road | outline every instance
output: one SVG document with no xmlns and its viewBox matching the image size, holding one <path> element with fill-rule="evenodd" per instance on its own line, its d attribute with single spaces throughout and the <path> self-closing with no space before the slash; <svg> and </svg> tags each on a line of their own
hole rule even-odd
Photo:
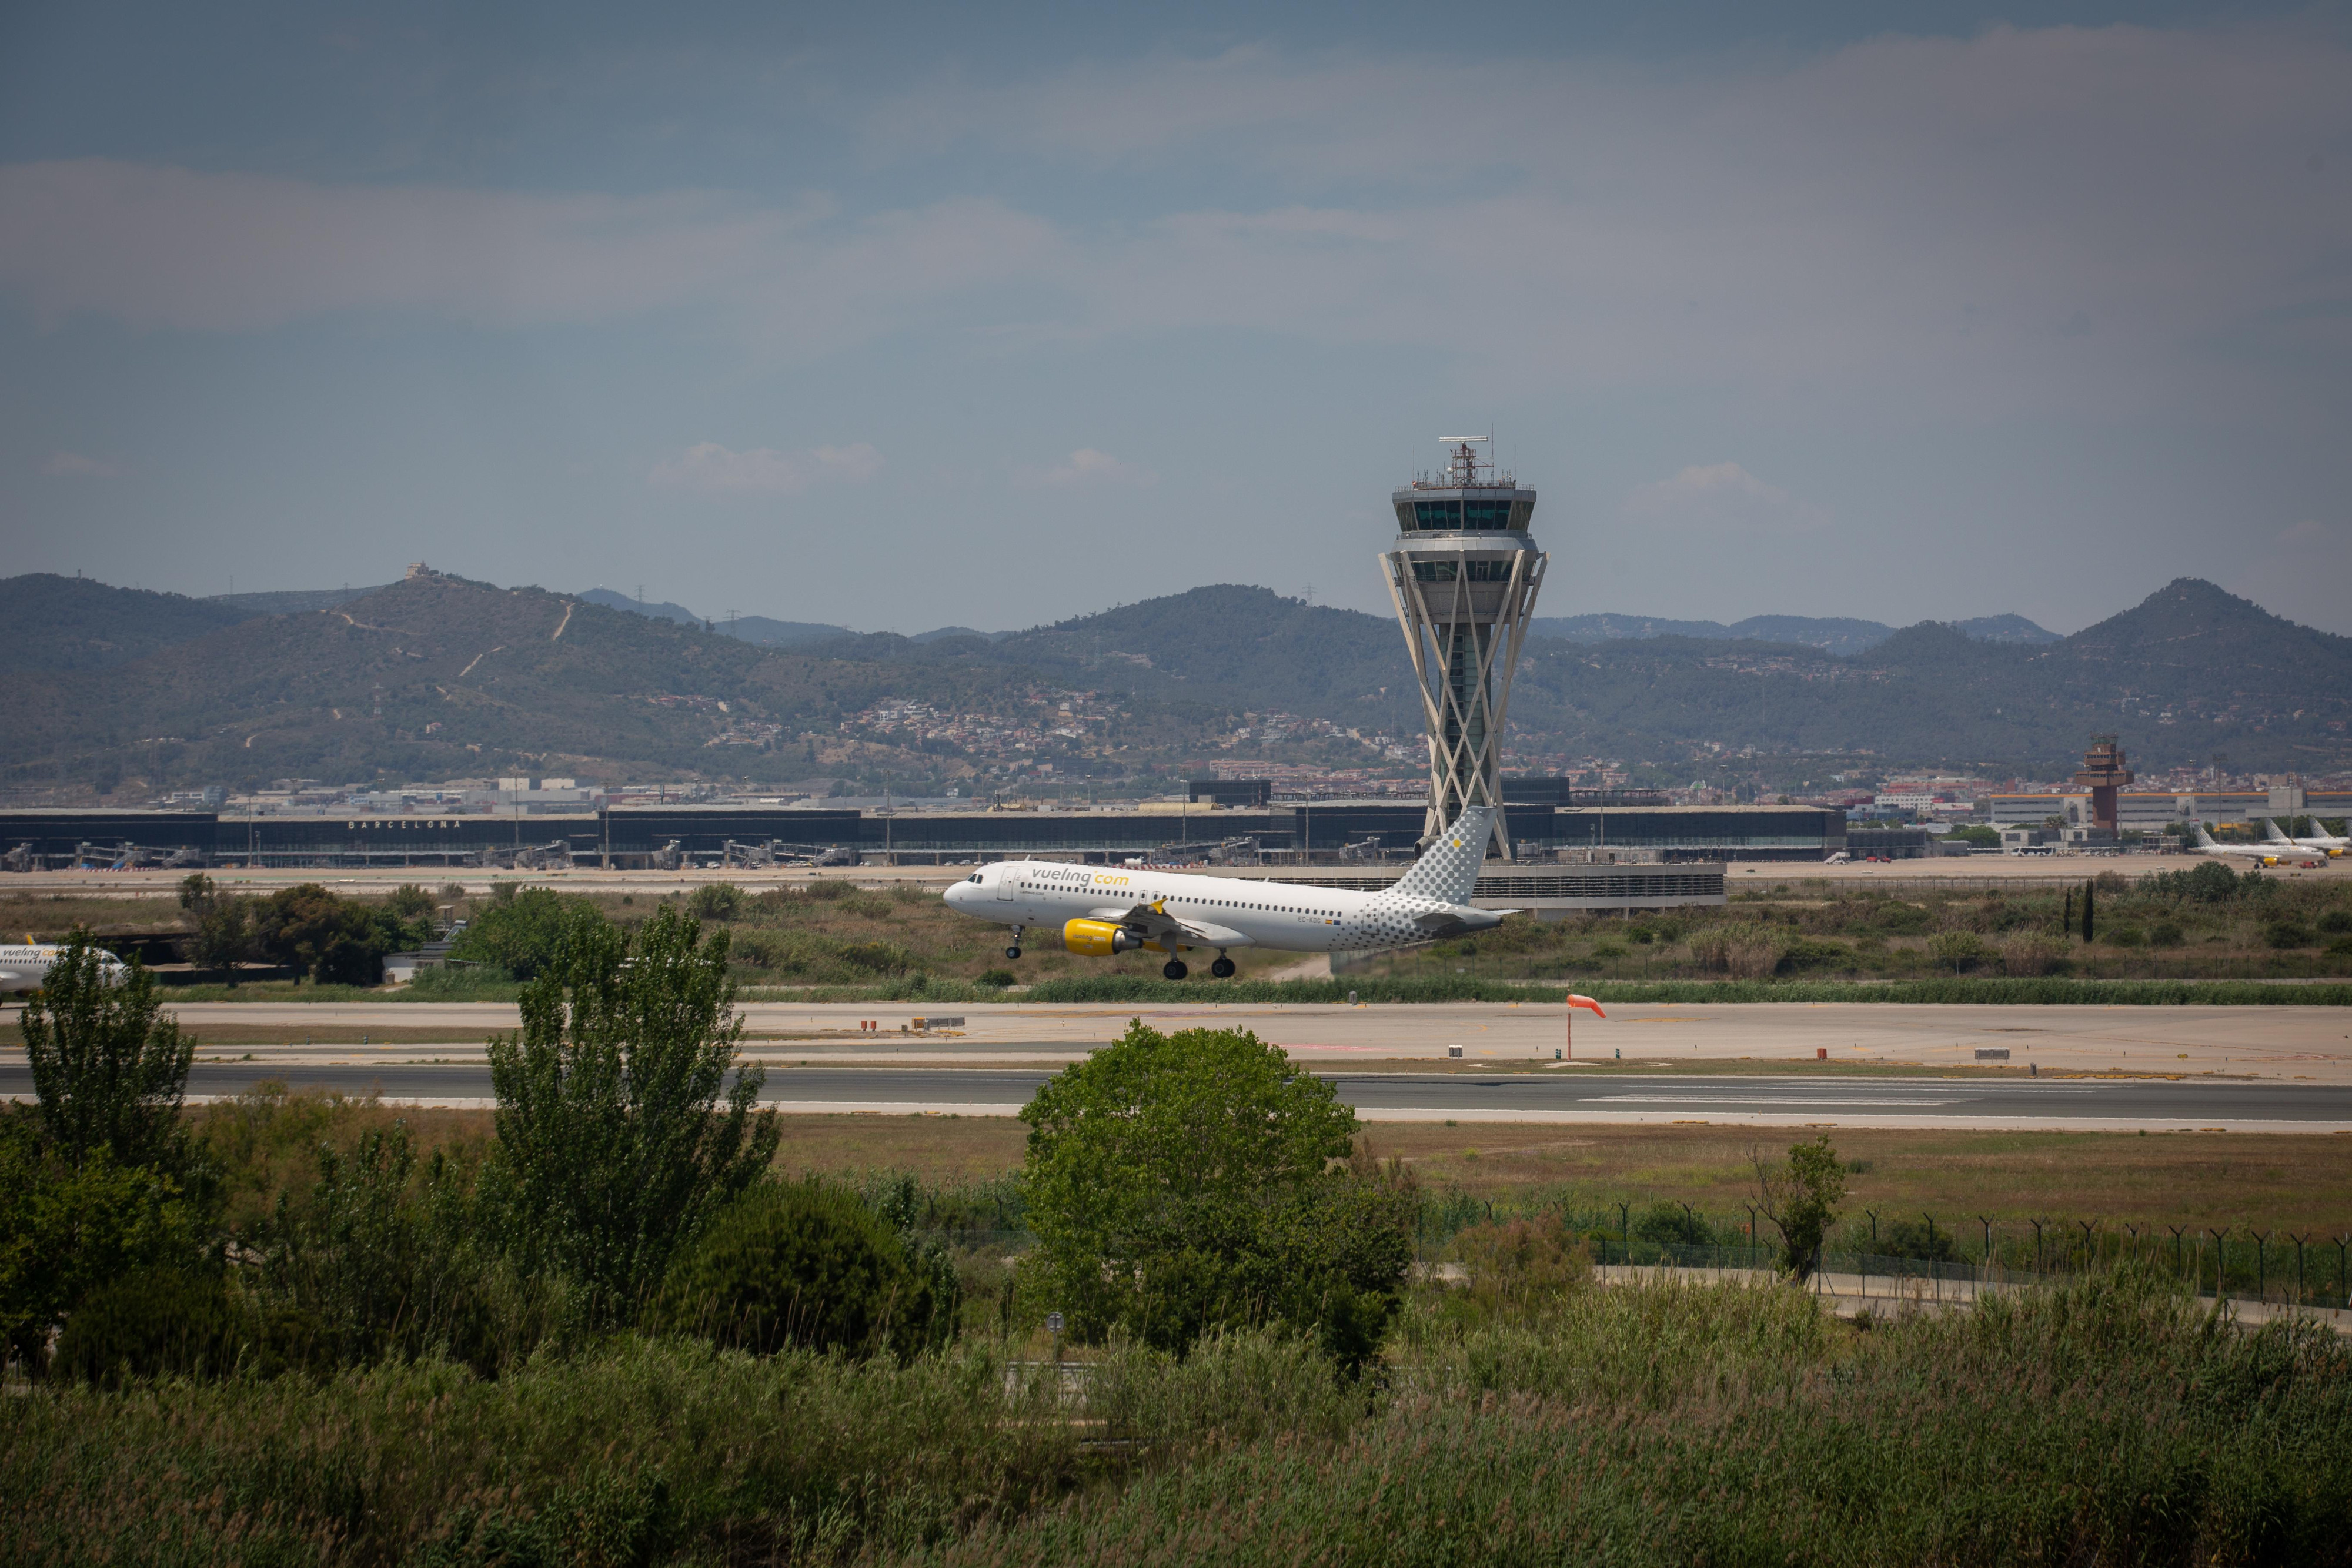
<svg viewBox="0 0 2352 1568">
<path fill-rule="evenodd" d="M 1973 1069 L 1979 1049 L 2007 1050 L 2015 1069 L 2251 1076 L 2352 1086 L 2352 1009 L 2320 1007 L 2152 1007 L 1709 1003 L 1610 1005 L 1606 1020 L 1577 1013 L 1571 1055 L 1684 1062 L 1818 1060 Z M 1213 1004 L 1205 983 L 1201 1003 L 1181 1006 L 995 1003 L 945 1005 L 754 1002 L 740 1009 L 754 1044 L 832 1061 L 1066 1063 L 1118 1037 L 1136 1017 L 1160 1030 L 1249 1029 L 1301 1061 L 1335 1068 L 1360 1061 L 1444 1059 L 1458 1044 L 1466 1062 L 1545 1061 L 1568 1045 L 1565 1009 L 1550 1004 L 1304 1005 Z M 511 1005 L 381 1002 L 352 1004 L 257 1003 L 179 1004 L 173 1010 L 212 1052 L 246 1050 L 286 1068 L 423 1057 L 478 1056 L 489 1034 L 517 1026 Z M 950 1011 L 963 1022 L 947 1032 L 900 1033 L 916 1017 Z M 380 1038 L 360 1050 L 361 1034 L 396 1030 L 391 1056 Z M 22 1057 L 0 1048 L 0 1064 Z"/>
<path fill-rule="evenodd" d="M 1340 1096 L 1368 1120 L 1677 1123 L 1943 1128 L 2027 1128 L 2352 1132 L 2352 1086 L 2198 1079 L 2053 1079 L 1871 1075 L 1738 1076 L 1655 1075 L 1542 1068 L 1513 1072 L 1323 1072 Z M 788 1111 L 1011 1115 L 1048 1076 L 1043 1068 L 771 1064 L 764 1100 Z M 320 1065 L 289 1074 L 257 1062 L 200 1062 L 190 1074 L 189 1092 L 197 1099 L 230 1095 L 269 1078 L 426 1104 L 479 1107 L 489 1103 L 488 1069 L 479 1061 Z M 30 1072 L 18 1061 L 0 1062 L 0 1095 L 28 1095 Z"/>
</svg>

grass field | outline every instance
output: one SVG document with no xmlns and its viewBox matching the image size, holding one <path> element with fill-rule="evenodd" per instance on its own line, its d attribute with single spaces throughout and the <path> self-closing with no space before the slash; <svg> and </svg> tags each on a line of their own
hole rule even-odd
<svg viewBox="0 0 2352 1568">
<path fill-rule="evenodd" d="M 2074 999 L 2069 983 L 2352 979 L 2352 885 L 2252 877 L 2191 885 L 2162 879 L 2137 883 L 2111 873 L 2098 880 L 2094 942 L 2081 937 L 2082 889 L 1886 893 L 1799 883 L 1740 894 L 1724 907 L 1576 917 L 1550 923 L 1516 916 L 1493 932 L 1370 958 L 1336 986 L 1402 998 L 1534 981 L 1635 999 L 1690 999 L 1687 995 L 1639 995 L 1625 988 L 1730 981 L 1770 995 L 1777 985 L 1885 990 L 1884 983 L 1977 986 L 2041 982 L 2052 999 Z M 1003 931 L 949 911 L 933 891 L 911 885 L 862 890 L 844 881 L 744 895 L 730 920 L 740 981 L 846 999 L 977 1000 L 1014 978 L 1063 1000 L 1139 997 L 1158 987 L 1161 956 L 1139 951 L 1103 959 L 1076 957 L 1036 931 L 1018 963 L 1003 958 Z M 0 892 L 0 932 L 55 939 L 81 923 L 100 933 L 187 929 L 175 900 Z M 1234 999 L 1276 999 L 1253 990 L 1320 957 L 1238 949 Z M 628 922 L 681 893 L 587 894 L 608 916 Z M 477 901 L 436 893 L 459 915 Z"/>
</svg>

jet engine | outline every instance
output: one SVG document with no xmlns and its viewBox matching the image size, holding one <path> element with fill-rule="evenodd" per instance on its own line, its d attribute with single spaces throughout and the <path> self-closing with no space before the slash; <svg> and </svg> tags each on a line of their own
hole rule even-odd
<svg viewBox="0 0 2352 1568">
<path fill-rule="evenodd" d="M 1107 956 L 1143 946 L 1142 938 L 1116 923 L 1078 917 L 1066 922 L 1063 937 L 1066 948 L 1071 953 L 1087 956 Z"/>
</svg>

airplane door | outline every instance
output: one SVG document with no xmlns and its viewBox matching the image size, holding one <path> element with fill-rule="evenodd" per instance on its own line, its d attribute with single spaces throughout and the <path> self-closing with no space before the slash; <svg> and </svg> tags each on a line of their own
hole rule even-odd
<svg viewBox="0 0 2352 1568">
<path fill-rule="evenodd" d="M 996 881 L 995 898 L 1001 902 L 1013 902 L 1014 898 L 1014 879 L 1009 870 L 1001 873 Z"/>
</svg>

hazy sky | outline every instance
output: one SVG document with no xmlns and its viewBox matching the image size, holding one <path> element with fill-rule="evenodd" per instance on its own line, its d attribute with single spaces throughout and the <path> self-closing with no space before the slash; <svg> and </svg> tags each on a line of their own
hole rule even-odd
<svg viewBox="0 0 2352 1568">
<path fill-rule="evenodd" d="M 1899 622 L 2015 611 L 2071 632 L 2192 573 L 2333 632 L 2352 628 L 2352 17 L 2343 6 L 2094 5 L 1292 6 L 131 5 L 16 0 L 0 20 L 0 570 L 58 570 L 196 593 L 387 580 L 412 560 L 496 581 L 635 590 L 697 608 L 891 629 L 1024 626 L 1217 580 L 1386 611 L 1372 557 L 1392 533 L 1385 494 L 1447 434 L 1487 430 L 1541 501 L 1546 613 L 1848 614 Z"/>
</svg>

